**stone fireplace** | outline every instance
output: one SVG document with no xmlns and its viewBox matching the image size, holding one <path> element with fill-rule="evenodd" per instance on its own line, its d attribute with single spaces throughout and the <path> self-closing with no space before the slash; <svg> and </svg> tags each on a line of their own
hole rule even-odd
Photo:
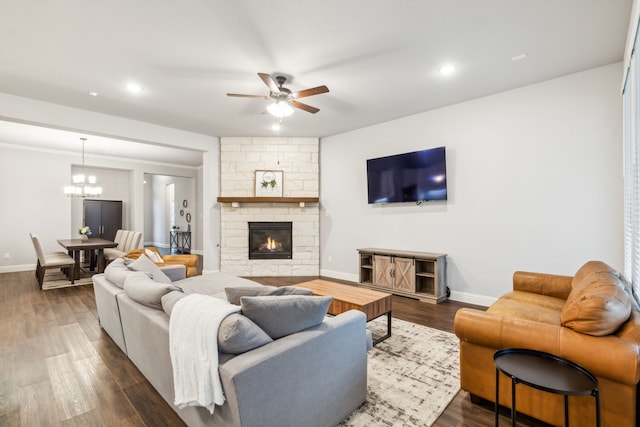
<svg viewBox="0 0 640 427">
<path fill-rule="evenodd" d="M 240 276 L 319 276 L 320 240 L 319 219 L 320 215 L 319 194 L 319 139 L 313 138 L 222 137 L 220 141 L 220 195 L 219 199 L 220 217 L 220 271 Z M 287 255 L 267 247 L 265 232 L 252 243 L 248 223 L 289 223 L 291 239 Z M 283 173 L 282 197 L 256 197 L 255 190 L 256 180 L 255 176 L 256 170 L 277 170 Z M 270 236 L 281 244 L 283 249 L 288 245 L 272 231 Z M 301 203 L 306 198 L 314 200 Z"/>
<path fill-rule="evenodd" d="M 248 240 L 249 259 L 292 259 L 292 222 L 248 222 L 249 242 Z"/>
</svg>

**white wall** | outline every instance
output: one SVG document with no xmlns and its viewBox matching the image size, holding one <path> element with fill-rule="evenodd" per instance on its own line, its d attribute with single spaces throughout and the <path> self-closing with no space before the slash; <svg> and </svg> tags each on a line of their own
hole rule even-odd
<svg viewBox="0 0 640 427">
<path fill-rule="evenodd" d="M 45 153 L 41 154 L 0 145 L 0 191 L 2 207 L 0 211 L 0 221 L 3 225 L 2 237 L 0 241 L 0 272 L 4 271 L 8 266 L 30 264 L 35 266 L 36 257 L 34 248 L 29 238 L 29 232 L 38 235 L 45 251 L 49 252 L 61 250 L 55 239 L 69 238 L 70 229 L 71 205 L 63 192 L 63 183 L 68 183 L 70 179 L 70 171 L 68 159 L 63 155 Z M 5 259 L 5 254 L 9 254 L 9 259 Z M 61 199 L 67 203 L 59 203 Z"/>
<path fill-rule="evenodd" d="M 454 299 L 487 305 L 496 297 L 511 289 L 511 276 L 516 269 L 572 275 L 586 260 L 600 259 L 618 269 L 622 269 L 622 237 L 623 203 L 621 133 L 622 112 L 620 92 L 621 63 L 584 72 L 323 139 L 321 143 L 321 274 L 357 281 L 357 247 L 373 247 L 447 253 L 448 257 L 447 279 Z M 411 204 L 367 205 L 366 159 L 438 146 L 447 146 L 448 201 Z"/>
</svg>

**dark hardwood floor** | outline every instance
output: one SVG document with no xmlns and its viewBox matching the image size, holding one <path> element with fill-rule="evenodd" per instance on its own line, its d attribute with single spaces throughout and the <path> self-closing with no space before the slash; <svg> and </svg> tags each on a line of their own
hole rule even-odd
<svg viewBox="0 0 640 427">
<path fill-rule="evenodd" d="M 182 422 L 141 374 L 99 326 L 92 286 L 81 286 L 45 291 L 40 291 L 33 271 L 0 274 L 0 426 L 183 426 Z M 395 296 L 393 302 L 393 317 L 452 332 L 455 312 L 460 308 L 471 305 L 450 301 L 435 305 Z M 472 404 L 466 392 L 461 391 L 451 403 L 434 425 L 439 427 L 462 426 L 490 426 L 494 424 L 492 406 Z M 300 283 L 318 277 L 262 277 L 252 279 L 264 284 L 283 285 Z M 527 419 L 521 426 L 537 426 L 542 424 Z M 510 422 L 503 416 L 501 425 Z"/>
</svg>

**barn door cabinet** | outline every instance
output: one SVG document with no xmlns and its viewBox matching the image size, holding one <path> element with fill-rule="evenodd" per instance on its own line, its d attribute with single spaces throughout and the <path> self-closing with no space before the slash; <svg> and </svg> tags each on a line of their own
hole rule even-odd
<svg viewBox="0 0 640 427">
<path fill-rule="evenodd" d="M 446 254 L 388 250 L 375 248 L 358 249 L 360 262 L 359 267 L 359 283 L 364 286 L 395 294 L 416 298 L 427 302 L 438 303 L 446 299 L 448 290 L 446 284 Z"/>
</svg>

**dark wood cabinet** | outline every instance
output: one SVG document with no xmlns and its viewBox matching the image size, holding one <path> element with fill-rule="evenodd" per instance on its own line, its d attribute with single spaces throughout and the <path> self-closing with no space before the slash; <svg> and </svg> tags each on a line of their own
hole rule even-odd
<svg viewBox="0 0 640 427">
<path fill-rule="evenodd" d="M 83 224 L 87 226 L 91 229 L 92 233 L 91 237 L 96 238 L 101 238 L 113 241 L 117 230 L 122 228 L 122 201 L 104 200 L 92 200 L 86 199 L 83 201 L 84 213 L 84 220 Z"/>
</svg>

